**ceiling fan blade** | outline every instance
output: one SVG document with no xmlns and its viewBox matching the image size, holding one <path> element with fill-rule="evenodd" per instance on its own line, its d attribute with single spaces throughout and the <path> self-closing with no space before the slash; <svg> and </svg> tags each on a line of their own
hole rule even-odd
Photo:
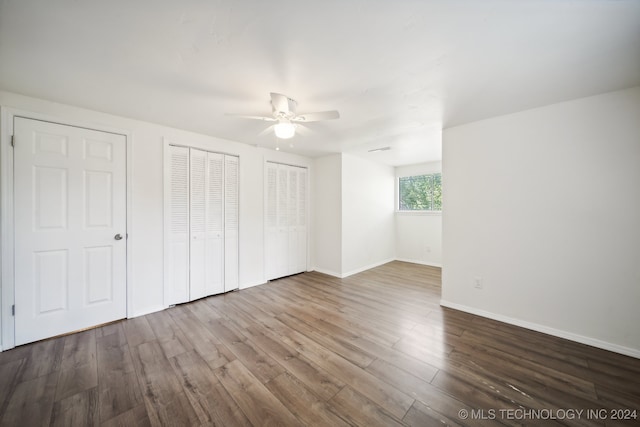
<svg viewBox="0 0 640 427">
<path fill-rule="evenodd" d="M 277 93 L 270 93 L 272 105 L 274 112 L 280 112 L 286 115 L 295 114 L 296 102 L 285 95 Z"/>
<path fill-rule="evenodd" d="M 327 120 L 338 119 L 340 116 L 338 111 L 332 110 L 334 111 L 328 111 L 311 113 L 303 114 L 298 115 L 290 120 L 297 122 L 311 122 Z"/>
<path fill-rule="evenodd" d="M 266 121 L 276 121 L 276 119 L 272 117 L 262 116 L 253 115 L 233 114 L 229 113 L 225 113 L 226 116 L 249 119 L 259 120 Z"/>
<path fill-rule="evenodd" d="M 308 136 L 311 132 L 311 130 L 307 127 L 303 125 L 300 123 L 296 123 L 295 125 L 296 131 L 297 136 L 298 134 L 302 136 Z"/>
<path fill-rule="evenodd" d="M 264 136 L 269 134 L 273 132 L 274 130 L 274 125 L 271 125 L 257 135 L 260 136 Z"/>
</svg>

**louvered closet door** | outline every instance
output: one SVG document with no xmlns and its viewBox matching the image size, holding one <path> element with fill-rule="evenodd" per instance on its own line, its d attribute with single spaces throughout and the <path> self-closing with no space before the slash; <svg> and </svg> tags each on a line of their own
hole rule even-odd
<svg viewBox="0 0 640 427">
<path fill-rule="evenodd" d="M 200 150 L 190 149 L 190 265 L 190 284 L 189 299 L 194 300 L 206 296 L 206 288 L 205 284 L 206 274 L 206 267 L 208 260 L 206 256 L 206 236 L 207 172 L 207 153 Z"/>
<path fill-rule="evenodd" d="M 168 270 L 167 275 L 170 285 L 170 291 L 167 304 L 175 304 L 189 301 L 189 248 L 190 244 L 189 217 L 189 149 L 184 147 L 169 146 L 169 181 L 167 213 L 169 217 L 167 235 L 167 259 L 166 266 Z"/>
<path fill-rule="evenodd" d="M 266 279 L 269 280 L 306 271 L 307 249 L 307 169 L 303 168 L 267 162 L 265 172 L 265 269 Z"/>
<path fill-rule="evenodd" d="M 266 280 L 276 278 L 278 273 L 277 269 L 279 252 L 277 244 L 278 240 L 278 169 L 278 165 L 267 161 L 265 171 L 265 265 Z"/>
<path fill-rule="evenodd" d="M 238 234 L 239 227 L 238 202 L 239 158 L 186 147 L 169 146 L 169 169 L 167 213 L 168 218 L 166 232 L 168 237 L 167 248 L 167 305 L 181 303 L 220 293 L 238 288 Z"/>
<path fill-rule="evenodd" d="M 287 212 L 288 222 L 288 244 L 286 256 L 287 260 L 287 275 L 289 275 L 297 273 L 298 255 L 299 250 L 297 226 L 298 218 L 298 168 L 294 167 L 286 167 L 288 175 L 288 192 L 287 196 L 288 200 Z"/>
<path fill-rule="evenodd" d="M 289 228 L 288 199 L 289 178 L 288 171 L 288 166 L 284 165 L 278 165 L 277 176 L 277 210 L 278 232 L 275 245 L 277 254 L 275 267 L 276 273 L 276 277 L 282 277 L 289 274 L 288 265 Z"/>
<path fill-rule="evenodd" d="M 211 295 L 221 293 L 225 291 L 224 280 L 224 261 L 225 257 L 224 238 L 224 155 L 215 153 L 207 153 L 208 164 L 207 177 L 207 190 L 206 237 L 205 286 L 207 295 Z"/>
<path fill-rule="evenodd" d="M 298 168 L 297 178 L 298 182 L 297 187 L 297 202 L 298 206 L 297 211 L 297 222 L 296 226 L 297 240 L 296 263 L 295 270 L 296 273 L 307 271 L 307 184 L 308 174 L 306 168 Z"/>
<path fill-rule="evenodd" d="M 227 292 L 238 288 L 239 282 L 239 246 L 238 244 L 239 238 L 239 157 L 224 155 L 224 222 L 224 291 Z"/>
</svg>

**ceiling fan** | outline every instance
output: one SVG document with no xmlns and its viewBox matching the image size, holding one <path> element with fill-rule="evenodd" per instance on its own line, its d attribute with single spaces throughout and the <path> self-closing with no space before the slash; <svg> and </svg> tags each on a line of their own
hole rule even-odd
<svg viewBox="0 0 640 427">
<path fill-rule="evenodd" d="M 226 115 L 237 117 L 267 121 L 276 123 L 265 130 L 263 133 L 271 132 L 272 128 L 276 136 L 281 139 L 287 139 L 293 137 L 295 134 L 297 126 L 302 123 L 336 119 L 340 117 L 339 112 L 336 110 L 302 114 L 296 114 L 297 102 L 283 94 L 270 92 L 272 111 L 272 116 L 259 116 L 231 114 Z"/>
</svg>

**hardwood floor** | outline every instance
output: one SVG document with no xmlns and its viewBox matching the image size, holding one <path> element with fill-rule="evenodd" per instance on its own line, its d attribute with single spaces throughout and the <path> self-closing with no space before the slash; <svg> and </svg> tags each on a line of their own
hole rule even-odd
<svg viewBox="0 0 640 427">
<path fill-rule="evenodd" d="M 296 426 L 397 426 L 525 424 L 588 425 L 640 425 L 640 360 L 440 307 L 440 269 L 399 262 L 393 262 L 342 280 L 317 273 L 306 273 L 237 292 L 196 301 L 153 314 L 62 337 L 46 340 L 0 353 L 0 424 L 13 426 L 66 425 L 143 426 L 147 425 Z"/>
</svg>

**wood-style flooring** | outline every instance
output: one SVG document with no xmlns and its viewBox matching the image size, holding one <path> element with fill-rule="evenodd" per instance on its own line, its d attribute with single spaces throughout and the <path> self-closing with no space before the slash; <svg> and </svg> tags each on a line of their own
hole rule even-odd
<svg viewBox="0 0 640 427">
<path fill-rule="evenodd" d="M 263 285 L 174 307 L 164 311 L 62 337 L 42 341 L 0 353 L 0 424 L 10 426 L 64 425 L 69 426 L 138 426 L 155 425 L 288 426 L 513 425 L 639 425 L 640 417 L 640 360 L 601 350 L 453 310 L 440 307 L 440 269 L 406 263 L 394 262 L 341 280 L 315 272 L 288 277 Z M 639 419 L 617 420 L 612 417 L 632 418 L 634 409 Z"/>
</svg>

